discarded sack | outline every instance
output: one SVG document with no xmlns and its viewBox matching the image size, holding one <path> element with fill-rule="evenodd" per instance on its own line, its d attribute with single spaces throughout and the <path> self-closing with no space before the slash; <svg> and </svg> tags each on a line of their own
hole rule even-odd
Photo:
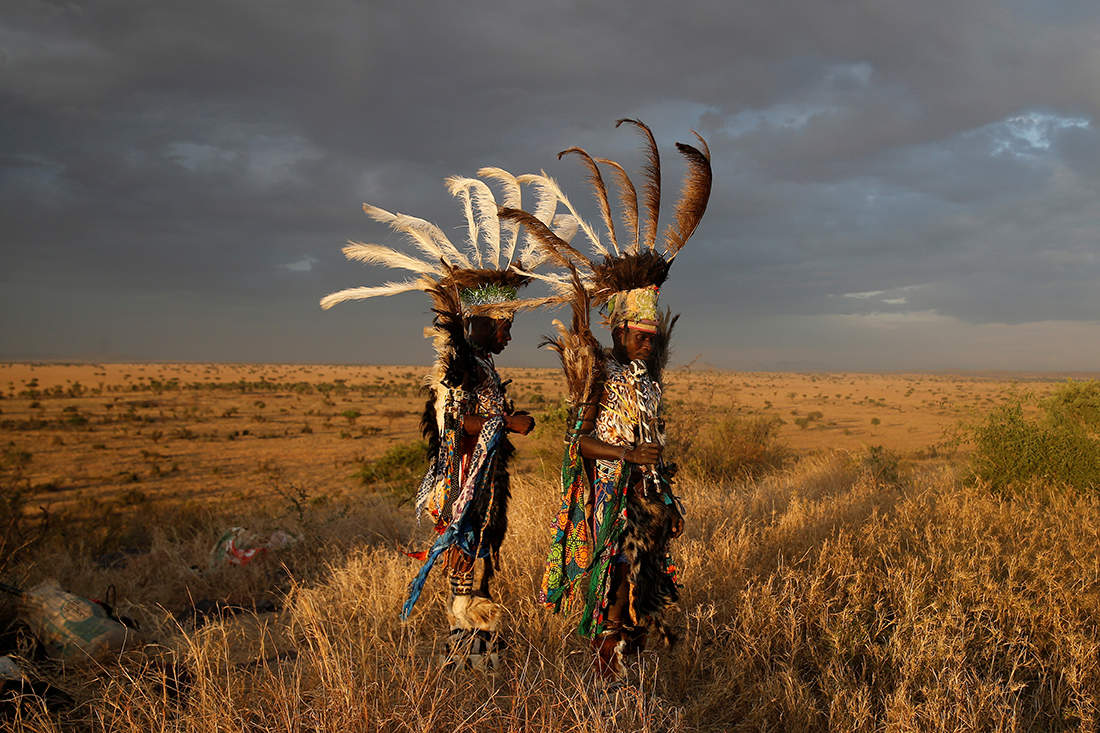
<svg viewBox="0 0 1100 733">
<path fill-rule="evenodd" d="M 44 645 L 51 655 L 72 660 L 91 658 L 98 659 L 124 647 L 132 639 L 132 632 L 122 624 L 110 618 L 104 608 L 94 601 L 63 591 L 56 580 L 48 579 L 31 589 L 23 592 L 19 600 L 19 614 L 32 632 Z"/>
<path fill-rule="evenodd" d="M 225 564 L 244 566 L 272 550 L 279 550 L 296 543 L 299 539 L 281 530 L 274 532 L 265 541 L 257 541 L 245 528 L 233 527 L 223 534 L 211 551 L 209 563 L 212 569 Z"/>
</svg>

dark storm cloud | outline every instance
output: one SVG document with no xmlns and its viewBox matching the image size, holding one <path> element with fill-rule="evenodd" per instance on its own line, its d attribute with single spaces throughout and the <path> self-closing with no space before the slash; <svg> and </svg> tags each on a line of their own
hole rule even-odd
<svg viewBox="0 0 1100 733">
<path fill-rule="evenodd" d="M 665 155 L 668 191 L 683 170 L 670 143 L 696 126 L 711 142 L 717 180 L 710 210 L 665 292 L 688 317 L 681 333 L 690 350 L 733 337 L 732 321 L 831 314 L 847 317 L 933 312 L 963 324 L 1096 320 L 1100 307 L 1097 195 L 1100 171 L 1099 13 L 1091 2 L 908 2 L 854 2 L 576 3 L 10 3 L 0 24 L 0 219 L 4 231 L 0 355 L 412 361 L 426 358 L 418 333 L 427 306 L 413 295 L 319 312 L 316 299 L 335 288 L 380 282 L 385 273 L 344 263 L 338 249 L 345 238 L 393 242 L 393 237 L 357 209 L 363 200 L 456 227 L 461 217 L 440 184 L 442 177 L 493 163 L 518 172 L 547 168 L 592 215 L 575 161 L 556 162 L 553 153 L 572 144 L 637 165 L 637 139 L 611 125 L 615 117 L 638 115 L 653 125 Z M 544 318 L 533 321 L 508 353 L 529 350 Z M 829 349 L 808 334 L 805 350 Z"/>
</svg>

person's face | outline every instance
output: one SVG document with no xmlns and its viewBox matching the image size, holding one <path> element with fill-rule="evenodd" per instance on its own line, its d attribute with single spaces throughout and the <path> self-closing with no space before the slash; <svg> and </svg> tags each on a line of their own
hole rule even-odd
<svg viewBox="0 0 1100 733">
<path fill-rule="evenodd" d="M 622 346 L 628 359 L 632 361 L 640 360 L 648 363 L 653 354 L 656 343 L 656 334 L 625 327 L 622 333 Z"/>
<path fill-rule="evenodd" d="M 500 354 L 510 341 L 510 330 L 512 322 L 510 319 L 493 319 L 481 317 L 471 320 L 470 340 L 477 346 L 493 354 Z"/>
<path fill-rule="evenodd" d="M 492 346 L 488 349 L 495 354 L 499 354 L 503 351 L 510 341 L 510 331 L 512 323 L 511 319 L 497 319 L 493 321 L 492 335 L 493 333 Z"/>
</svg>

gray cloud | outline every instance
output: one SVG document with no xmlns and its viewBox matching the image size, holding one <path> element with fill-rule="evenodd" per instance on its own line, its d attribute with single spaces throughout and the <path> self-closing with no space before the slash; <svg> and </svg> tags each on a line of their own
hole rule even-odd
<svg viewBox="0 0 1100 733">
<path fill-rule="evenodd" d="M 724 343 L 747 338 L 746 352 L 774 341 L 770 331 L 782 322 L 792 342 L 774 358 L 834 365 L 839 344 L 860 344 L 862 317 L 934 312 L 963 340 L 991 324 L 1096 324 L 1100 319 L 1097 193 L 1100 176 L 1100 83 L 1096 76 L 1100 14 L 1093 3 L 1000 1 L 902 3 L 785 1 L 765 5 L 747 2 L 549 4 L 433 3 L 223 3 L 14 2 L 0 23 L 0 251 L 0 356 L 424 361 L 426 351 L 417 334 L 427 306 L 413 295 L 321 313 L 318 296 L 347 285 L 379 282 L 385 273 L 344 263 L 338 249 L 346 238 L 391 242 L 393 236 L 358 211 L 362 200 L 457 227 L 461 217 L 439 181 L 490 163 L 518 171 L 545 168 L 588 205 L 576 162 L 554 160 L 554 152 L 574 144 L 637 165 L 637 140 L 611 124 L 619 116 L 640 116 L 653 126 L 664 149 L 669 190 L 682 170 L 670 143 L 697 127 L 711 141 L 717 182 L 708 215 L 664 293 L 685 314 L 682 349 L 734 364 Z M 526 364 L 544 317 L 530 316 L 506 356 Z M 929 358 L 925 345 L 907 349 L 901 339 L 889 367 Z M 829 328 L 794 329 L 790 323 L 831 315 Z M 1004 367 L 1015 351 L 989 352 L 990 366 Z M 947 365 L 956 345 L 947 340 L 935 350 Z M 1064 368 L 1099 367 L 1066 354 Z"/>
</svg>

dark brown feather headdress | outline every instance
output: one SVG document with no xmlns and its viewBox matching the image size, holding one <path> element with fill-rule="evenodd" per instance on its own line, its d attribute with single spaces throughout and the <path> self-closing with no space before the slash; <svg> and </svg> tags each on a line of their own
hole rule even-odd
<svg viewBox="0 0 1100 733">
<path fill-rule="evenodd" d="M 629 323 L 659 333 L 658 363 L 667 359 L 668 336 L 675 319 L 657 310 L 657 293 L 667 278 L 671 264 L 701 222 L 709 199 L 712 180 L 709 148 L 703 138 L 694 132 L 700 147 L 682 143 L 675 144 L 688 166 L 675 211 L 675 221 L 665 229 L 662 252 L 656 246 L 661 195 L 661 163 L 653 133 L 642 121 L 621 118 L 615 126 L 626 123 L 640 130 L 645 147 L 642 197 L 645 213 L 644 223 L 639 221 L 639 194 L 624 167 L 614 161 L 594 157 L 581 148 L 573 147 L 559 153 L 559 159 L 568 154 L 577 155 L 585 166 L 612 247 L 608 250 L 561 194 L 561 199 L 590 240 L 594 257 L 584 255 L 528 213 L 516 207 L 501 207 L 500 220 L 523 225 L 545 259 L 566 270 L 558 275 L 540 277 L 550 282 L 557 294 L 572 305 L 572 329 L 555 320 L 558 335 L 545 341 L 561 358 L 574 404 L 591 398 L 584 372 L 602 358 L 589 327 L 589 308 L 594 305 L 605 313 L 605 324 L 613 326 Z M 621 248 L 615 230 L 608 192 L 599 166 L 606 166 L 617 186 L 622 221 L 631 236 Z"/>
<path fill-rule="evenodd" d="M 589 173 L 588 177 L 608 233 L 610 251 L 579 216 L 561 193 L 557 193 L 589 239 L 595 256 L 590 258 L 559 237 L 548 227 L 518 207 L 503 206 L 499 212 L 502 220 L 523 225 L 544 257 L 567 270 L 575 268 L 582 284 L 596 307 L 604 307 L 616 293 L 653 286 L 659 287 L 665 280 L 672 262 L 697 228 L 705 212 L 710 195 L 712 178 L 709 149 L 702 137 L 695 133 L 700 148 L 682 142 L 675 145 L 689 165 L 675 210 L 675 222 L 665 229 L 662 253 L 656 245 L 661 192 L 661 166 L 659 154 L 650 127 L 635 119 L 620 119 L 615 126 L 627 123 L 641 131 L 645 145 L 645 153 L 643 198 L 646 215 L 644 223 L 639 221 L 638 192 L 622 165 L 610 160 L 593 157 L 584 149 L 573 147 L 559 153 L 559 158 L 571 153 L 580 157 Z M 608 192 L 599 165 L 607 166 L 618 186 L 622 220 L 634 239 L 620 247 L 615 230 Z M 567 271 L 555 279 L 559 292 L 570 295 L 573 281 Z"/>
</svg>

